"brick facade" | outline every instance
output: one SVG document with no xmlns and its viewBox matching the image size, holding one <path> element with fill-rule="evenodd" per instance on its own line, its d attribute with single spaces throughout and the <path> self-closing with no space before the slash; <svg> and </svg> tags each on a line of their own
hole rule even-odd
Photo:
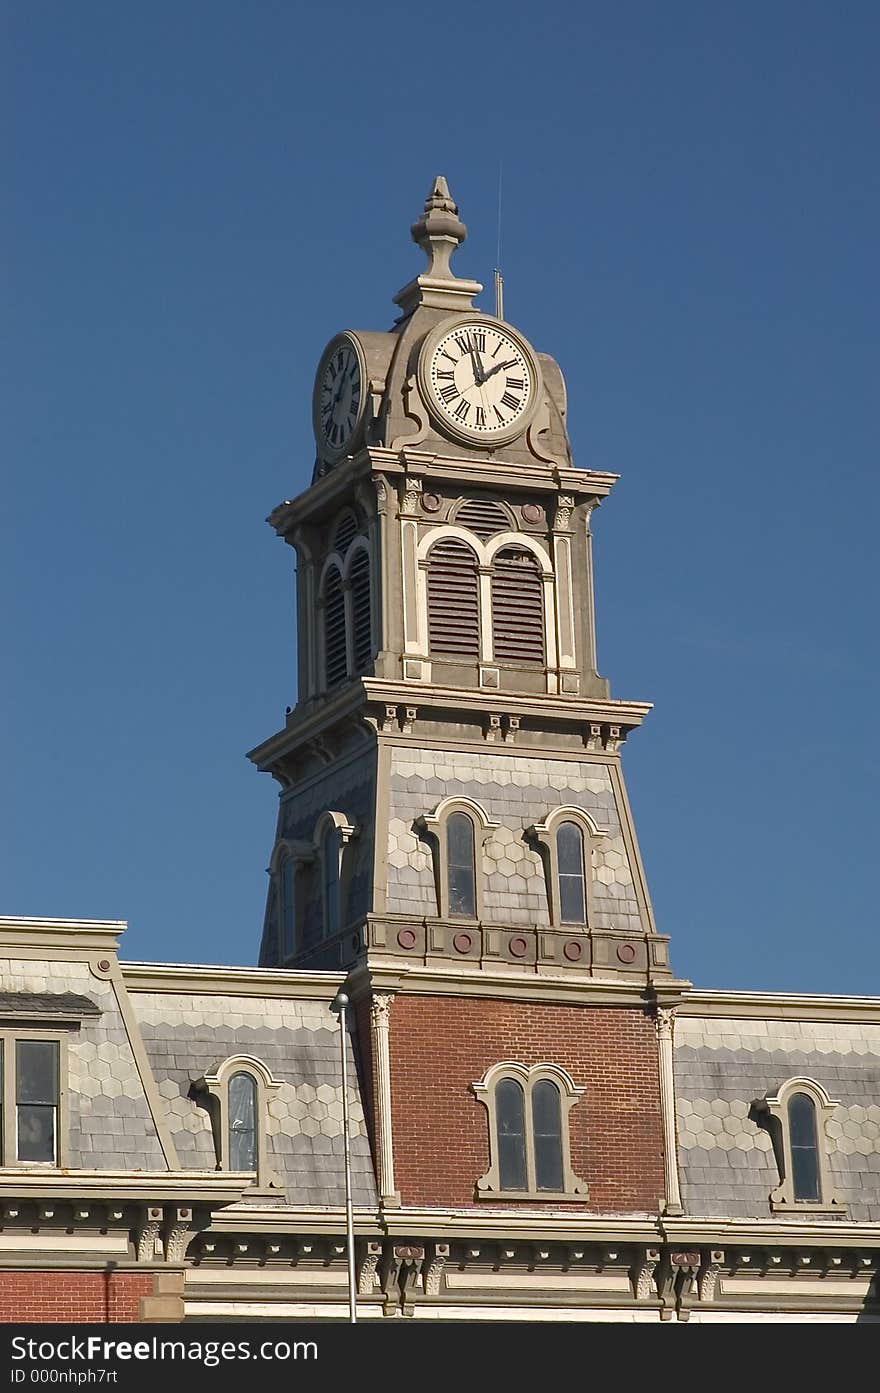
<svg viewBox="0 0 880 1393">
<path fill-rule="evenodd" d="M 44 1271 L 0 1270 L 0 1322 L 22 1324 L 41 1323 L 132 1323 L 141 1320 L 140 1299 L 153 1293 L 154 1279 L 152 1274 L 117 1272 L 48 1270 Z"/>
<path fill-rule="evenodd" d="M 571 1161 L 574 1172 L 589 1184 L 588 1202 L 548 1202 L 546 1207 L 607 1212 L 657 1212 L 665 1190 L 656 1036 L 652 1021 L 641 1009 L 582 1007 L 446 997 L 397 996 L 391 1011 L 391 1072 L 396 1183 L 404 1205 L 467 1207 L 475 1204 L 475 1183 L 489 1166 L 487 1115 L 469 1087 L 492 1065 L 510 1059 L 529 1066 L 546 1061 L 565 1068 L 585 1092 L 570 1114 Z"/>
</svg>

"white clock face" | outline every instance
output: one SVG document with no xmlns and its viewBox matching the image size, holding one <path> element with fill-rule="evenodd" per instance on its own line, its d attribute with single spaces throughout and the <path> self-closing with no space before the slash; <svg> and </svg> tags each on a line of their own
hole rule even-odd
<svg viewBox="0 0 880 1393">
<path fill-rule="evenodd" d="M 425 385 L 430 393 L 432 406 L 457 434 L 479 440 L 515 435 L 530 414 L 536 390 L 536 374 L 531 357 L 515 337 L 491 321 L 479 321 L 458 323 L 429 347 L 424 367 Z"/>
<path fill-rule="evenodd" d="M 325 443 L 335 453 L 343 452 L 354 433 L 360 418 L 363 393 L 359 358 L 354 346 L 349 340 L 340 340 L 331 350 L 317 385 L 316 398 L 316 424 Z"/>
</svg>

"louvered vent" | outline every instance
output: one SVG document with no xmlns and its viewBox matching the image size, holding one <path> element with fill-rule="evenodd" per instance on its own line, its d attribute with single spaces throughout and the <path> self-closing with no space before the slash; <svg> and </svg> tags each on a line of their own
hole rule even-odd
<svg viewBox="0 0 880 1393">
<path fill-rule="evenodd" d="M 353 559 L 350 571 L 351 599 L 353 628 L 353 651 L 355 672 L 364 672 L 369 665 L 372 657 L 370 571 L 369 558 L 365 550 L 358 550 Z"/>
<path fill-rule="evenodd" d="M 465 502 L 458 510 L 455 521 L 469 529 L 482 539 L 486 539 L 510 528 L 510 521 L 503 507 L 494 501 L 478 499 L 472 499 Z"/>
<path fill-rule="evenodd" d="M 493 564 L 492 583 L 492 612 L 494 657 L 498 660 L 541 665 L 545 662 L 542 581 L 536 559 L 530 553 L 513 548 L 505 548 L 497 554 Z"/>
<path fill-rule="evenodd" d="M 346 512 L 339 521 L 334 534 L 333 548 L 340 556 L 344 557 L 356 535 L 358 527 L 354 513 Z"/>
<path fill-rule="evenodd" d="M 330 687 L 343 680 L 347 674 L 345 618 L 345 605 L 340 574 L 334 567 L 328 571 L 325 583 L 324 600 L 325 672 L 327 686 Z"/>
<path fill-rule="evenodd" d="M 479 655 L 479 594 L 476 556 L 464 543 L 456 539 L 447 539 L 436 544 L 430 552 L 428 570 L 428 606 L 430 653 L 477 659 Z"/>
</svg>

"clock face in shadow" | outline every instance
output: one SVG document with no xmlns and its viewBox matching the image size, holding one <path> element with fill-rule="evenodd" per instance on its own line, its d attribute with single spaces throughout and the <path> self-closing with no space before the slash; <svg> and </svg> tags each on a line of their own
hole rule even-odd
<svg viewBox="0 0 880 1393">
<path fill-rule="evenodd" d="M 316 380 L 314 406 L 315 426 L 319 447 L 325 454 L 342 455 L 346 452 L 355 435 L 363 415 L 364 397 L 363 372 L 360 353 L 353 339 L 347 336 L 339 336 L 325 352 Z"/>
<path fill-rule="evenodd" d="M 444 332 L 435 330 L 425 345 L 420 366 L 423 386 L 433 413 L 457 438 L 480 443 L 512 438 L 524 430 L 532 414 L 537 395 L 538 371 L 534 357 L 526 344 L 505 326 L 487 318 L 459 321 Z"/>
</svg>

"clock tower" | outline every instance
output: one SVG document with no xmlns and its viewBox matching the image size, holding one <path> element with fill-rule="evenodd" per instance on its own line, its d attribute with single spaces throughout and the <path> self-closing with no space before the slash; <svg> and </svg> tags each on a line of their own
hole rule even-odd
<svg viewBox="0 0 880 1393">
<path fill-rule="evenodd" d="M 436 178 L 412 234 L 428 263 L 394 298 L 401 313 L 387 332 L 347 330 L 334 336 L 320 358 L 312 398 L 317 457 L 311 487 L 275 508 L 268 520 L 297 556 L 298 699 L 281 729 L 249 754 L 281 784 L 260 961 L 263 966 L 345 970 L 360 1011 L 360 1047 L 383 1200 L 387 1206 L 485 1203 L 492 1195 L 569 1206 L 645 1210 L 678 1199 L 663 1093 L 666 1062 L 655 1019 L 681 992 L 655 925 L 621 770 L 620 748 L 650 707 L 613 698 L 596 665 L 590 520 L 617 476 L 574 466 L 566 428 L 566 391 L 561 369 L 514 326 L 473 306 L 481 284 L 456 276 L 449 261 L 467 234 L 444 178 Z M 551 1183 L 541 1183 L 536 1131 L 524 1155 L 520 1189 L 507 1180 L 495 1092 L 517 1077 L 526 1098 L 545 1083 L 556 1090 L 554 1127 L 567 1138 Z M 639 1165 L 620 1162 L 622 1136 L 639 1152 Z"/>
</svg>

